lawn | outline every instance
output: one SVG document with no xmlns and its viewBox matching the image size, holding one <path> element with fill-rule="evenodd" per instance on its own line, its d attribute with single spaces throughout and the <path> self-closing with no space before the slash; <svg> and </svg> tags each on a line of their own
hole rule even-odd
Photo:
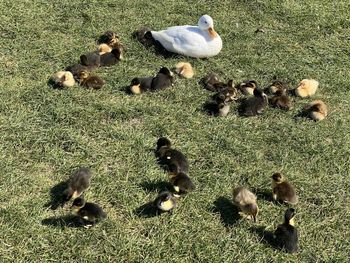
<svg viewBox="0 0 350 263">
<path fill-rule="evenodd" d="M 348 1 L 242 1 L 187 1 L 181 0 L 155 1 L 79 1 L 75 0 L 47 1 L 2 0 L 0 4 L 0 97 L 0 154 L 0 262 L 262 262 L 348 262 L 350 257 L 350 179 L 349 175 L 350 151 L 349 121 L 350 77 L 350 26 Z M 220 118 L 210 117 L 202 112 L 202 105 L 211 94 L 198 84 L 201 77 L 212 70 L 225 79 L 232 78 L 237 83 L 245 79 L 256 79 L 263 87 L 269 84 L 274 75 L 289 82 L 291 89 L 303 78 L 316 78 L 321 84 L 314 98 L 324 100 L 329 107 L 329 116 L 321 123 L 295 117 L 304 104 L 313 99 L 294 99 L 294 110 L 287 112 L 269 108 L 261 117 L 243 118 L 238 116 L 234 105 L 227 117 Z M 206 13 L 213 17 L 216 30 L 223 39 L 223 50 L 218 56 L 208 59 L 192 59 L 179 56 L 165 58 L 144 47 L 131 36 L 133 31 L 146 24 L 157 30 L 173 25 L 196 24 L 200 16 Z M 108 82 L 101 90 L 88 90 L 78 86 L 63 90 L 52 89 L 47 84 L 50 75 L 77 61 L 80 55 L 95 49 L 97 37 L 109 28 L 117 31 L 127 49 L 124 60 L 116 66 L 95 71 Z M 181 199 L 173 215 L 145 218 L 137 212 L 141 206 L 155 198 L 163 182 L 168 182 L 167 174 L 157 165 L 153 150 L 159 136 L 167 136 L 190 160 L 190 175 L 197 187 L 196 191 Z M 91 229 L 68 227 L 63 219 L 70 213 L 68 209 L 51 210 L 46 205 L 50 200 L 50 189 L 67 178 L 79 166 L 89 166 L 93 172 L 92 185 L 85 195 L 88 201 L 100 204 L 108 214 L 107 219 Z M 300 252 L 291 256 L 277 250 L 264 241 L 260 230 L 273 231 L 282 221 L 286 206 L 270 202 L 271 176 L 276 170 L 281 172 L 296 186 L 300 201 L 297 207 L 296 225 L 300 233 Z M 159 92 L 132 96 L 125 93 L 124 88 L 133 77 L 153 75 L 162 66 L 172 67 L 182 59 L 191 62 L 197 73 L 192 80 L 177 79 L 174 87 Z M 257 224 L 237 218 L 231 204 L 232 187 L 244 184 L 257 194 L 260 211 Z M 264 32 L 254 33 L 260 27 Z"/>
</svg>

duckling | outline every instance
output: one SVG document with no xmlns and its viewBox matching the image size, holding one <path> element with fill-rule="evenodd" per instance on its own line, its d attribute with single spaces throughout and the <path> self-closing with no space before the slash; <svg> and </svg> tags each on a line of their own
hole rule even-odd
<svg viewBox="0 0 350 263">
<path fill-rule="evenodd" d="M 241 210 L 240 214 L 251 216 L 255 223 L 257 220 L 257 215 L 259 210 L 258 208 L 257 201 L 256 203 L 257 197 L 252 192 L 247 189 L 243 187 L 238 187 L 233 190 L 233 198 L 234 204 Z"/>
<path fill-rule="evenodd" d="M 317 80 L 313 79 L 303 79 L 299 84 L 297 88 L 294 91 L 295 95 L 303 98 L 308 97 L 309 97 L 315 94 L 317 89 L 318 89 L 319 83 Z"/>
<path fill-rule="evenodd" d="M 120 50 L 115 48 L 116 49 L 111 49 L 113 50 L 109 53 L 105 53 L 100 56 L 100 66 L 111 66 L 116 64 L 120 61 L 120 57 L 121 53 Z"/>
<path fill-rule="evenodd" d="M 195 186 L 188 175 L 184 173 L 180 172 L 181 173 L 170 173 L 170 184 L 171 182 L 173 186 L 176 193 L 174 193 L 175 198 L 176 197 L 181 197 L 179 196 L 183 194 L 187 194 L 187 193 L 195 190 Z"/>
<path fill-rule="evenodd" d="M 275 95 L 277 91 L 281 91 L 284 95 L 285 93 L 286 95 L 288 88 L 285 82 L 281 81 L 282 80 L 277 80 L 275 76 L 274 79 L 271 85 L 269 85 L 266 89 L 265 87 L 264 93 L 271 95 Z"/>
<path fill-rule="evenodd" d="M 217 88 L 214 86 L 219 83 L 220 83 L 219 78 L 216 73 L 209 73 L 207 76 L 203 77 L 201 81 L 203 84 L 205 89 L 209 90 L 210 91 L 217 91 Z"/>
<path fill-rule="evenodd" d="M 113 31 L 109 30 L 105 32 L 104 33 L 104 34 L 99 37 L 98 42 L 100 44 L 104 43 L 110 46 L 114 44 L 115 42 L 119 41 L 119 36 Z"/>
<path fill-rule="evenodd" d="M 161 212 L 172 212 L 176 205 L 176 200 L 174 196 L 171 192 L 167 191 L 162 191 L 157 197 L 154 202 L 154 204 L 160 213 Z"/>
<path fill-rule="evenodd" d="M 54 87 L 72 87 L 76 84 L 75 83 L 74 77 L 72 73 L 68 71 L 59 71 L 55 73 L 50 77 L 50 82 L 52 83 Z"/>
<path fill-rule="evenodd" d="M 94 75 L 90 75 L 90 73 L 86 71 L 83 71 L 78 74 L 78 78 L 80 85 L 84 86 L 88 88 L 100 89 L 102 86 L 106 84 L 105 80 L 104 80 L 98 76 Z"/>
<path fill-rule="evenodd" d="M 103 43 L 99 45 L 98 50 L 100 56 L 106 53 L 110 53 L 112 51 L 112 47 L 111 47 L 107 44 L 105 43 Z"/>
<path fill-rule="evenodd" d="M 244 95 L 253 95 L 254 93 L 254 91 L 258 86 L 257 82 L 254 80 L 247 80 L 249 81 L 245 81 L 237 85 L 237 89 L 241 91 Z"/>
<path fill-rule="evenodd" d="M 188 79 L 193 77 L 194 76 L 194 72 L 191 64 L 187 62 L 180 62 L 176 64 L 176 68 L 175 72 L 180 76 Z"/>
<path fill-rule="evenodd" d="M 272 185 L 273 199 L 294 205 L 299 201 L 294 188 L 288 181 L 284 180 L 283 176 L 279 173 L 274 173 L 272 176 Z"/>
<path fill-rule="evenodd" d="M 174 173 L 177 174 L 181 172 L 186 174 L 188 173 L 189 165 L 188 161 L 185 155 L 181 152 L 175 149 L 172 149 L 170 140 L 164 137 L 162 137 L 158 139 L 157 144 L 156 155 L 158 156 L 159 160 L 160 163 L 166 166 L 170 173 Z"/>
<path fill-rule="evenodd" d="M 245 116 L 247 117 L 254 116 L 262 114 L 267 104 L 267 97 L 260 88 L 255 88 L 253 92 L 254 92 L 254 97 L 247 98 L 243 100 L 238 110 L 241 116 Z"/>
<path fill-rule="evenodd" d="M 276 244 L 280 249 L 284 249 L 285 250 L 289 253 L 294 253 L 298 251 L 298 230 L 295 228 L 294 223 L 295 209 L 292 208 L 288 208 L 285 213 L 284 219 L 284 223 L 279 225 L 275 231 L 274 234 Z"/>
<path fill-rule="evenodd" d="M 67 183 L 67 187 L 63 192 L 63 198 L 64 202 L 68 202 L 69 200 L 74 199 L 73 200 L 80 196 L 83 192 L 89 188 L 91 181 L 91 171 L 87 168 L 81 167 L 83 168 L 78 169 L 69 179 Z"/>
<path fill-rule="evenodd" d="M 73 75 L 76 80 L 77 78 L 77 76 L 83 71 L 91 71 L 96 68 L 93 66 L 85 66 L 79 63 L 77 63 L 67 67 L 66 70 L 71 72 Z"/>
<path fill-rule="evenodd" d="M 145 91 L 150 90 L 151 88 L 153 77 L 145 77 L 143 78 L 134 78 L 131 82 L 130 87 L 130 91 L 134 94 L 140 94 Z"/>
<path fill-rule="evenodd" d="M 316 121 L 320 121 L 326 118 L 328 114 L 328 110 L 326 105 L 323 101 L 319 100 L 316 100 L 311 102 L 303 108 L 303 111 L 304 115 L 305 115 Z"/>
<path fill-rule="evenodd" d="M 164 67 L 162 67 L 154 78 L 153 77 L 151 88 L 153 91 L 156 90 L 164 89 L 168 87 L 173 86 L 174 78 L 173 79 L 173 74 L 168 68 Z"/>
<path fill-rule="evenodd" d="M 279 108 L 287 111 L 292 109 L 293 108 L 292 103 L 289 98 L 285 93 L 285 91 L 281 90 L 276 90 L 273 97 L 269 99 L 269 102 L 272 107 Z"/>
<path fill-rule="evenodd" d="M 226 98 L 223 100 L 226 102 L 230 102 L 238 100 L 238 93 L 233 82 L 233 80 L 229 80 L 225 86 L 226 87 L 220 88 L 220 90 L 213 96 L 214 100 L 217 96 L 219 96 Z M 218 85 L 214 85 L 217 87 L 218 87 Z"/>
<path fill-rule="evenodd" d="M 84 54 L 80 56 L 80 58 L 81 64 L 85 66 L 98 67 L 100 66 L 100 54 L 99 56 L 98 52 L 89 52 L 91 53 Z"/>
<path fill-rule="evenodd" d="M 218 93 L 213 96 L 213 100 L 209 101 L 204 104 L 204 109 L 208 114 L 216 116 L 224 117 L 228 114 L 230 110 L 230 105 L 227 103 L 229 102 L 225 94 L 221 93 Z"/>
<path fill-rule="evenodd" d="M 107 215 L 99 205 L 92 203 L 86 202 L 84 198 L 83 197 L 79 197 L 73 201 L 72 208 L 75 213 L 82 219 L 84 223 L 84 227 L 88 228 L 94 225 L 107 217 Z"/>
</svg>

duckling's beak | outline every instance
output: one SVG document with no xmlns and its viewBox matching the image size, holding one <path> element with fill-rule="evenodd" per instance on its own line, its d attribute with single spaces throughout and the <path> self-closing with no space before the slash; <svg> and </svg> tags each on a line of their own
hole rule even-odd
<svg viewBox="0 0 350 263">
<path fill-rule="evenodd" d="M 213 39 L 217 37 L 217 34 L 213 27 L 209 27 L 208 31 L 211 38 Z"/>
</svg>

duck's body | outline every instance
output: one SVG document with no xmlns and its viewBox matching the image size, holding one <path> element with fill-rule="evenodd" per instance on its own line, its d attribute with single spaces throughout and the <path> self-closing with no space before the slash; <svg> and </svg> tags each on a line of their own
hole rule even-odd
<svg viewBox="0 0 350 263">
<path fill-rule="evenodd" d="M 157 208 L 159 212 L 170 212 L 174 209 L 176 205 L 176 201 L 172 193 L 168 191 L 163 191 L 165 192 L 161 192 L 156 199 L 155 198 L 154 204 Z"/>
<path fill-rule="evenodd" d="M 150 31 L 153 38 L 157 41 L 167 50 L 171 52 L 191 57 L 202 58 L 207 57 L 211 57 L 217 55 L 221 51 L 222 47 L 222 41 L 219 35 L 214 31 L 213 26 L 213 21 L 211 17 L 206 14 L 199 19 L 198 26 L 191 26 L 187 25 L 181 26 L 176 26 L 170 27 L 165 30 L 157 31 Z"/>
<path fill-rule="evenodd" d="M 108 216 L 98 204 L 86 202 L 83 197 L 78 197 L 80 198 L 75 199 L 73 203 L 72 207 L 78 217 L 81 218 L 84 224 L 84 227 L 88 228 L 89 227 L 94 225 Z"/>
<path fill-rule="evenodd" d="M 177 197 L 178 197 L 183 194 L 187 194 L 187 193 L 195 190 L 195 186 L 190 178 L 187 174 L 181 172 L 177 174 L 173 173 L 170 174 L 170 184 L 171 182 L 173 186 L 175 191 L 174 196 Z"/>
<path fill-rule="evenodd" d="M 233 201 L 236 206 L 240 209 L 241 214 L 245 214 L 252 217 L 252 218 L 256 223 L 256 219 L 258 212 L 257 198 L 256 195 L 247 189 L 243 187 L 238 187 L 233 190 Z"/>
<path fill-rule="evenodd" d="M 298 250 L 298 242 L 299 236 L 298 231 L 294 226 L 294 222 L 295 210 L 292 208 L 290 208 L 286 210 L 284 223 L 279 225 L 276 230 L 274 234 L 277 247 L 284 250 L 289 253 L 296 253 Z"/>
<path fill-rule="evenodd" d="M 89 188 L 91 181 L 91 175 L 92 177 L 91 171 L 87 168 L 82 167 L 73 174 L 70 178 L 67 183 L 67 187 L 64 191 L 63 193 L 64 201 L 66 202 L 72 199 L 74 200 L 75 199 L 79 197 L 85 190 Z"/>
</svg>

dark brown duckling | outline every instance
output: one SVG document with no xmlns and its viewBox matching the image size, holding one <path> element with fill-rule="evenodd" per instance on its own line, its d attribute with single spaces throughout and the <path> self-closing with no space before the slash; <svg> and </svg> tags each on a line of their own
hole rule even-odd
<svg viewBox="0 0 350 263">
<path fill-rule="evenodd" d="M 104 80 L 98 76 L 94 75 L 90 75 L 90 73 L 86 71 L 83 71 L 79 73 L 78 78 L 80 85 L 81 85 L 88 88 L 98 89 L 102 88 L 102 86 L 106 84 L 105 80 Z"/>
<path fill-rule="evenodd" d="M 67 183 L 67 187 L 63 192 L 63 200 L 64 202 L 68 202 L 69 200 L 73 200 L 82 195 L 82 193 L 90 187 L 91 179 L 92 175 L 90 170 L 87 168 L 82 167 L 73 174 L 69 179 Z"/>
<path fill-rule="evenodd" d="M 272 83 L 266 88 L 264 89 L 264 93 L 270 95 L 275 95 L 277 91 L 281 91 L 283 94 L 287 94 L 288 89 L 287 85 L 284 81 L 276 79 L 276 77 L 274 77 L 274 79 Z"/>
<path fill-rule="evenodd" d="M 93 67 L 99 67 L 100 65 L 100 56 L 98 52 L 89 52 L 91 53 L 84 54 L 80 56 L 80 60 L 82 65 L 84 66 Z"/>
<path fill-rule="evenodd" d="M 209 74 L 204 77 L 203 77 L 201 81 L 204 86 L 204 88 L 210 91 L 217 91 L 217 88 L 214 86 L 219 83 L 220 83 L 219 78 L 216 73 L 209 73 Z"/>
<path fill-rule="evenodd" d="M 170 182 L 171 182 L 173 186 L 175 191 L 174 195 L 175 197 L 179 197 L 179 196 L 195 190 L 195 186 L 188 175 L 184 173 L 180 172 L 181 173 L 170 173 Z"/>
<path fill-rule="evenodd" d="M 279 201 L 294 205 L 298 203 L 298 197 L 292 184 L 287 181 L 283 178 L 282 174 L 278 173 L 274 173 L 272 176 L 272 191 L 273 199 Z"/>
<path fill-rule="evenodd" d="M 258 83 L 254 80 L 247 80 L 249 81 L 245 81 L 237 85 L 236 88 L 241 91 L 244 95 L 254 95 L 254 90 L 258 87 Z"/>
<path fill-rule="evenodd" d="M 174 79 L 173 74 L 168 68 L 164 67 L 162 67 L 152 81 L 151 88 L 153 91 L 156 90 L 164 89 L 168 87 L 173 86 Z"/>
<path fill-rule="evenodd" d="M 294 225 L 295 209 L 291 208 L 290 208 L 286 210 L 284 218 L 284 223 L 279 225 L 275 231 L 274 234 L 275 242 L 277 247 L 289 253 L 296 253 L 298 250 L 298 242 L 299 236 L 298 231 L 295 227 Z"/>
<path fill-rule="evenodd" d="M 260 88 L 255 88 L 253 92 L 254 92 L 254 96 L 252 97 L 247 98 L 241 102 L 241 105 L 240 105 L 238 110 L 240 115 L 248 117 L 262 114 L 267 104 L 267 97 Z"/>
<path fill-rule="evenodd" d="M 121 59 L 120 60 L 121 53 L 119 49 L 112 49 L 112 50 L 109 54 L 108 52 L 101 55 L 100 58 L 100 66 L 111 66 L 117 64 Z"/>
<path fill-rule="evenodd" d="M 72 205 L 72 209 L 83 222 L 84 223 L 84 227 L 88 228 L 94 225 L 107 217 L 107 215 L 99 205 L 92 203 L 86 202 L 84 198 L 82 197 L 78 197 L 80 198 L 75 199 Z"/>
<path fill-rule="evenodd" d="M 277 90 L 274 94 L 276 94 L 271 98 L 269 98 L 269 104 L 273 107 L 288 111 L 292 109 L 293 108 L 292 103 L 288 96 L 286 95 L 286 91 L 284 91 L 280 89 L 281 90 Z"/>
<path fill-rule="evenodd" d="M 176 206 L 176 200 L 174 196 L 171 192 L 167 191 L 164 191 L 160 193 L 154 201 L 154 204 L 156 208 L 157 208 L 159 212 L 169 212 L 171 213 Z"/>
</svg>

